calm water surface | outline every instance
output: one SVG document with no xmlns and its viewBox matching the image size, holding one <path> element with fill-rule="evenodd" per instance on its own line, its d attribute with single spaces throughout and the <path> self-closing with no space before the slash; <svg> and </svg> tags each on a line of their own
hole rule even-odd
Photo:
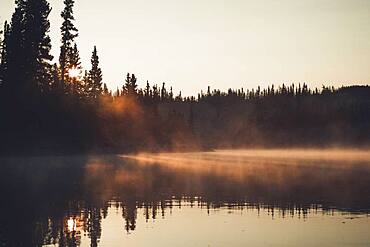
<svg viewBox="0 0 370 247">
<path fill-rule="evenodd" d="M 193 153 L 142 154 L 133 156 L 88 156 L 13 158 L 0 159 L 0 246 L 370 246 L 370 151 L 333 151 L 271 150 L 235 151 L 221 150 L 215 152 Z"/>
</svg>

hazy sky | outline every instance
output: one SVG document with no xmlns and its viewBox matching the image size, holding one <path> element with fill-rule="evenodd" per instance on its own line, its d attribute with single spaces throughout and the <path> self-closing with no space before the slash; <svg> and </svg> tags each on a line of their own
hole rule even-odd
<svg viewBox="0 0 370 247">
<path fill-rule="evenodd" d="M 165 81 L 168 86 L 172 85 L 175 91 L 182 90 L 185 95 L 195 94 L 209 85 L 213 88 L 252 88 L 259 85 L 263 87 L 273 83 L 307 82 L 311 87 L 320 86 L 324 83 L 332 85 L 363 84 L 370 84 L 370 0 L 201 0 L 75 0 L 75 17 L 80 36 L 77 40 L 84 68 L 88 68 L 93 46 L 97 45 L 105 80 L 111 89 L 122 86 L 126 72 L 135 73 L 142 87 L 146 80 L 160 84 Z M 63 7 L 63 0 L 49 0 L 53 9 L 50 17 L 53 46 L 53 55 L 58 56 L 60 43 L 60 33 L 59 29 L 61 22 L 60 12 Z M 9 19 L 14 9 L 14 0 L 0 0 L 0 22 Z"/>
</svg>

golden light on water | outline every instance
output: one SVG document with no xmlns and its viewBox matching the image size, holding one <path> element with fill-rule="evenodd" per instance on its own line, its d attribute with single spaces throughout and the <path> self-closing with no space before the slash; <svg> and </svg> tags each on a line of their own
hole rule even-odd
<svg viewBox="0 0 370 247">
<path fill-rule="evenodd" d="M 77 224 L 76 219 L 70 218 L 67 220 L 67 227 L 69 232 L 73 232 L 77 230 Z"/>
</svg>

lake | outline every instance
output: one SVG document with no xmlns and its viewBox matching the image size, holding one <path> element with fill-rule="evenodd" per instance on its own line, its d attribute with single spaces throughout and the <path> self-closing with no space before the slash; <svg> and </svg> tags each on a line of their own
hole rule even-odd
<svg viewBox="0 0 370 247">
<path fill-rule="evenodd" d="M 134 155 L 77 156 L 0 158 L 0 246 L 370 246 L 370 152 L 358 150 L 296 150 L 219 150 L 212 152 L 140 154 Z"/>
</svg>

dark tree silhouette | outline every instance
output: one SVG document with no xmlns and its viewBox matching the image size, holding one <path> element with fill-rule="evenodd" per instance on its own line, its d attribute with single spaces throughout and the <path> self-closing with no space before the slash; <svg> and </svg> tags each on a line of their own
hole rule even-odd
<svg viewBox="0 0 370 247">
<path fill-rule="evenodd" d="M 129 72 L 126 77 L 124 86 L 123 87 L 123 94 L 128 96 L 131 97 L 135 97 L 137 94 L 137 80 L 134 74 L 130 75 Z"/>
<path fill-rule="evenodd" d="M 51 73 L 51 61 L 54 57 L 50 55 L 51 45 L 51 40 L 48 34 L 50 29 L 50 23 L 48 19 L 51 9 L 49 3 L 44 0 L 28 0 L 25 4 L 25 8 L 24 23 L 25 27 L 24 34 L 24 50 L 26 58 L 26 67 L 24 72 L 26 75 L 27 84 L 29 84 L 30 90 L 37 92 L 38 91 L 45 92 L 49 91 L 52 80 Z"/>
<path fill-rule="evenodd" d="M 99 66 L 99 58 L 97 54 L 97 50 L 95 45 L 94 48 L 91 59 L 91 66 L 92 66 L 89 72 L 89 81 L 90 85 L 88 91 L 88 95 L 93 98 L 98 98 L 102 93 L 102 79 L 103 81 L 102 75 L 102 71 L 100 67 Z"/>
<path fill-rule="evenodd" d="M 61 40 L 62 44 L 60 50 L 59 62 L 61 69 L 61 83 L 64 85 L 68 78 L 67 79 L 69 69 L 73 68 L 73 66 L 76 66 L 76 56 L 77 46 L 74 46 L 74 41 L 78 34 L 78 30 L 73 23 L 74 19 L 73 12 L 74 0 L 64 0 L 65 7 L 61 14 L 63 21 L 61 28 L 60 27 L 62 36 Z"/>
<path fill-rule="evenodd" d="M 7 55 L 7 50 L 6 46 L 7 40 L 9 34 L 10 26 L 7 21 L 5 21 L 3 30 L 1 31 L 0 35 L 4 35 L 3 36 L 0 40 L 0 87 L 3 86 L 5 73 L 7 69 L 7 64 L 8 60 Z"/>
<path fill-rule="evenodd" d="M 21 0 L 17 0 L 16 3 L 16 7 L 14 12 L 12 16 L 10 25 L 5 29 L 4 46 L 6 57 L 3 63 L 7 64 L 3 72 L 3 84 L 7 92 L 4 94 L 11 98 L 18 98 L 19 94 L 24 90 L 20 90 L 22 85 L 25 81 L 25 74 L 26 60 L 24 50 L 24 33 L 25 27 L 24 23 L 25 7 L 25 2 Z"/>
<path fill-rule="evenodd" d="M 103 93 L 102 91 L 103 95 L 104 96 L 111 96 L 111 94 L 106 84 L 107 83 L 103 83 Z"/>
<path fill-rule="evenodd" d="M 73 75 L 66 75 L 67 80 L 69 83 L 69 90 L 72 94 L 73 95 L 78 96 L 82 94 L 84 94 L 80 91 L 83 90 L 81 82 L 81 78 L 79 74 L 75 73 L 81 71 L 82 68 L 80 58 L 79 52 L 77 46 L 77 44 L 74 44 L 70 54 L 69 67 L 70 65 L 70 71 L 73 70 L 75 74 Z"/>
</svg>

